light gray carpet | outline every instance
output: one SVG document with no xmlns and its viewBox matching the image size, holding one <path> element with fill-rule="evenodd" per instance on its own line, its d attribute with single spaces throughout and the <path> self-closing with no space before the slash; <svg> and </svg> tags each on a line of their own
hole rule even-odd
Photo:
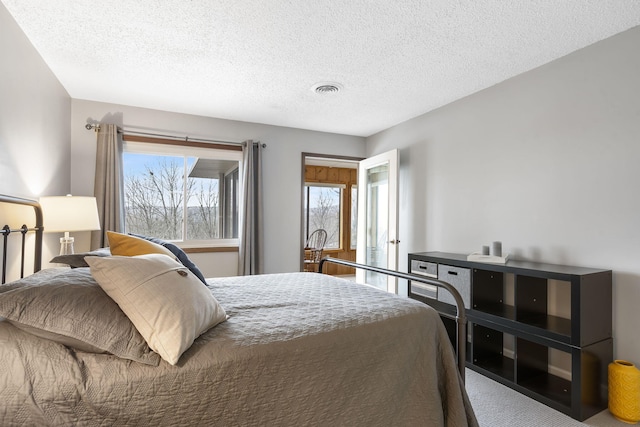
<svg viewBox="0 0 640 427">
<path fill-rule="evenodd" d="M 466 389 L 478 420 L 481 427 L 580 427 L 584 426 L 599 427 L 620 427 L 629 425 L 616 419 L 606 410 L 582 422 L 577 421 L 562 413 L 555 410 L 471 370 L 466 369 Z"/>
</svg>

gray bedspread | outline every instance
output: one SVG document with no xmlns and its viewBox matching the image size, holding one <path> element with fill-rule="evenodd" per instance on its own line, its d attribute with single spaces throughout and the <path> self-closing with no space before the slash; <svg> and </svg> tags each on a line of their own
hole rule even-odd
<svg viewBox="0 0 640 427">
<path fill-rule="evenodd" d="M 314 273 L 290 273 L 209 280 L 211 290 L 230 316 L 228 320 L 203 334 L 181 358 L 175 367 L 161 360 L 159 366 L 151 366 L 105 354 L 83 353 L 26 333 L 6 322 L 0 322 L 0 425 L 96 425 L 159 426 L 163 425 L 226 426 L 464 426 L 477 424 L 458 374 L 452 349 L 438 315 L 426 305 L 344 280 Z"/>
</svg>

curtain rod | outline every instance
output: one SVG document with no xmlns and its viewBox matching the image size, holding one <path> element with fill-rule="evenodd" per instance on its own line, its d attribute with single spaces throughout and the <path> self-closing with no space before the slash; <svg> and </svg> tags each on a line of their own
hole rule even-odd
<svg viewBox="0 0 640 427">
<path fill-rule="evenodd" d="M 171 135 L 152 133 L 128 130 L 118 127 L 118 133 L 125 134 L 125 133 L 129 134 L 144 135 L 149 136 L 166 138 L 178 140 L 183 140 L 186 142 L 207 142 L 220 144 L 241 146 L 244 144 L 241 142 L 229 141 L 209 139 L 197 138 L 190 138 L 189 136 L 181 137 Z M 100 124 L 95 124 L 87 123 L 84 127 L 88 130 L 93 130 L 97 132 L 100 128 Z M 266 144 L 261 143 L 262 148 L 266 148 Z"/>
</svg>

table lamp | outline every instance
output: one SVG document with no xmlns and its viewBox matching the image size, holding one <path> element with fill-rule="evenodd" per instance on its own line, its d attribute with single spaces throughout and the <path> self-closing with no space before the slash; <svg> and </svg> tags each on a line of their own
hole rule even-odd
<svg viewBox="0 0 640 427">
<path fill-rule="evenodd" d="M 96 197 L 68 196 L 53 196 L 41 197 L 39 201 L 43 212 L 43 227 L 45 233 L 58 232 L 64 232 L 64 237 L 60 238 L 61 247 L 60 250 L 60 255 L 71 254 L 74 252 L 73 246 L 74 238 L 69 236 L 69 232 L 80 231 L 87 231 L 100 230 L 100 222 L 98 214 Z"/>
</svg>

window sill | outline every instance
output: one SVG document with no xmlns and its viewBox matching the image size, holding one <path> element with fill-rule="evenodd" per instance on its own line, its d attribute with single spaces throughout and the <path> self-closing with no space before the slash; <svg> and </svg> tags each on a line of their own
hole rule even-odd
<svg viewBox="0 0 640 427">
<path fill-rule="evenodd" d="M 327 248 L 323 249 L 323 254 L 337 254 L 343 252 L 351 251 L 355 251 L 355 249 L 343 250 L 345 249 L 337 248 L 325 249 Z"/>
<path fill-rule="evenodd" d="M 226 252 L 238 252 L 239 248 L 236 246 L 203 246 L 199 247 L 195 246 L 180 247 L 186 253 L 205 253 Z"/>
</svg>

